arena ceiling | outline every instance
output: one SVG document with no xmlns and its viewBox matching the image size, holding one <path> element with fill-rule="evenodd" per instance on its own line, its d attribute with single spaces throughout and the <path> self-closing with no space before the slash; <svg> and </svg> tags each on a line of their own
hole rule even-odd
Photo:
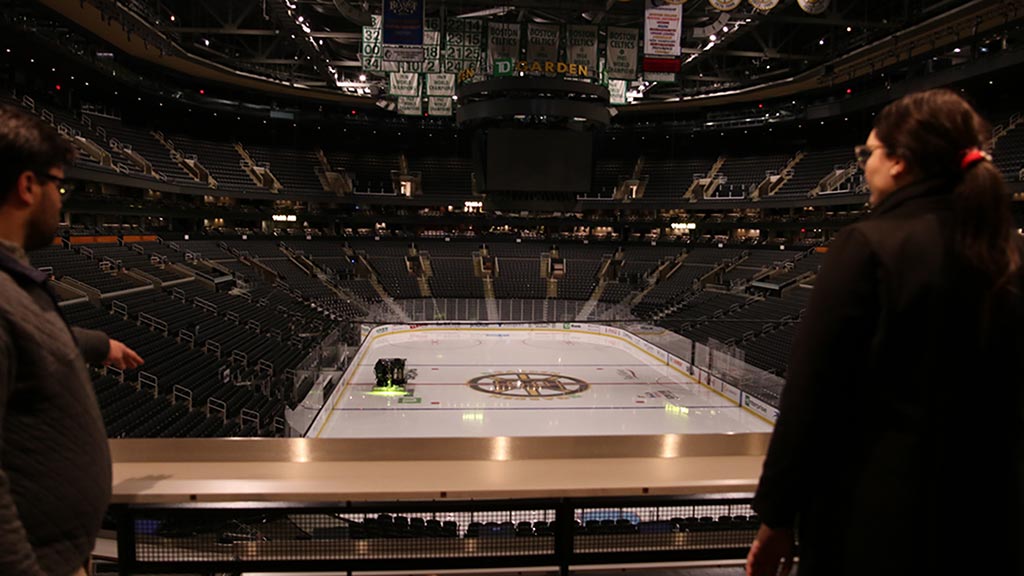
<svg viewBox="0 0 1024 576">
<path fill-rule="evenodd" d="M 824 14 L 808 15 L 795 0 L 781 0 L 773 10 L 763 14 L 746 1 L 729 13 L 720 12 L 706 0 L 690 0 L 684 3 L 682 65 L 677 83 L 649 82 L 635 85 L 636 103 L 643 107 L 670 106 L 693 99 L 713 99 L 757 87 L 791 84 L 803 75 L 823 70 L 832 75 L 855 55 L 877 56 L 855 73 L 864 74 L 941 51 L 970 51 L 979 36 L 996 34 L 1024 16 L 1023 0 L 832 0 Z M 371 13 L 380 13 L 380 1 L 356 3 L 351 0 L 219 0 L 210 3 L 191 0 L 37 0 L 116 45 L 123 33 L 146 39 L 146 50 L 158 49 L 164 65 L 171 67 L 168 55 L 210 65 L 255 85 L 257 80 L 343 103 L 372 102 L 387 93 L 383 75 L 365 71 L 360 60 L 361 32 Z M 644 22 L 644 0 L 510 0 L 500 3 L 469 0 L 426 0 L 426 17 L 477 18 L 506 22 L 531 22 L 632 27 L 642 29 Z M 85 23 L 84 13 L 91 8 L 104 18 L 121 20 L 122 30 Z M 912 39 L 905 56 L 894 42 L 894 34 Z M 877 55 L 884 50 L 897 56 L 888 60 Z M 712 43 L 708 30 L 716 34 Z"/>
</svg>

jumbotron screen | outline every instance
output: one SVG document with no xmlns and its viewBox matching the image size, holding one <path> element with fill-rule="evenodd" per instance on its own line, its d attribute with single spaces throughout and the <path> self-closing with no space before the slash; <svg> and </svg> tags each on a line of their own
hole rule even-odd
<svg viewBox="0 0 1024 576">
<path fill-rule="evenodd" d="M 516 192 L 559 192 L 588 193 L 591 186 L 593 142 L 591 133 L 566 130 L 540 129 L 493 129 L 487 132 L 486 177 L 486 190 L 491 191 Z"/>
</svg>

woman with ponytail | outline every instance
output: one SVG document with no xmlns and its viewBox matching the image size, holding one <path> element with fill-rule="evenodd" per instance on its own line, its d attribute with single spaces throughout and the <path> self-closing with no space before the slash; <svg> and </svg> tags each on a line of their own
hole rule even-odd
<svg viewBox="0 0 1024 576">
<path fill-rule="evenodd" d="M 945 89 L 904 96 L 881 111 L 865 144 L 855 149 L 870 192 L 870 215 L 840 232 L 831 244 L 794 344 L 780 410 L 753 505 L 763 522 L 746 560 L 748 576 L 788 573 L 798 549 L 801 576 L 844 574 L 1024 573 L 1024 483 L 1022 441 L 1024 437 L 1024 287 L 1021 243 L 1010 212 L 1010 197 L 1002 178 L 984 148 L 989 130 L 965 99 Z"/>
</svg>

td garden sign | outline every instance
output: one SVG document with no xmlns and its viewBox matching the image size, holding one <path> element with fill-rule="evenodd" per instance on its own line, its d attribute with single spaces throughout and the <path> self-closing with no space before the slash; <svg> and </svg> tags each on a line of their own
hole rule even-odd
<svg viewBox="0 0 1024 576">
<path fill-rule="evenodd" d="M 573 63 L 546 61 L 529 61 L 523 60 L 517 62 L 511 59 L 500 59 L 493 62 L 493 75 L 498 77 L 505 76 L 512 76 L 517 73 L 555 75 L 575 77 L 589 77 L 590 66 Z"/>
</svg>

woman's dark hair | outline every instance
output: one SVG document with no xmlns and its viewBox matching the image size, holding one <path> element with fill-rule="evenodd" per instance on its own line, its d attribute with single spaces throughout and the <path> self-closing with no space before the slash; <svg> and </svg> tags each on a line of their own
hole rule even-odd
<svg viewBox="0 0 1024 576">
<path fill-rule="evenodd" d="M 941 178 L 950 183 L 954 194 L 957 248 L 970 265 L 990 278 L 996 288 L 1004 286 L 1021 266 L 1020 248 L 1013 227 L 1009 193 L 1000 171 L 989 161 L 977 162 L 965 169 L 961 169 L 961 162 L 967 150 L 983 148 L 990 132 L 988 125 L 960 95 L 950 90 L 938 89 L 908 95 L 890 104 L 875 119 L 876 135 L 891 155 L 900 156 L 921 179 Z"/>
<path fill-rule="evenodd" d="M 74 148 L 50 126 L 28 113 L 10 105 L 0 105 L 0 188 L 0 203 L 4 202 L 22 173 L 28 170 L 40 176 L 46 175 L 51 168 L 70 162 L 74 157 Z"/>
</svg>

